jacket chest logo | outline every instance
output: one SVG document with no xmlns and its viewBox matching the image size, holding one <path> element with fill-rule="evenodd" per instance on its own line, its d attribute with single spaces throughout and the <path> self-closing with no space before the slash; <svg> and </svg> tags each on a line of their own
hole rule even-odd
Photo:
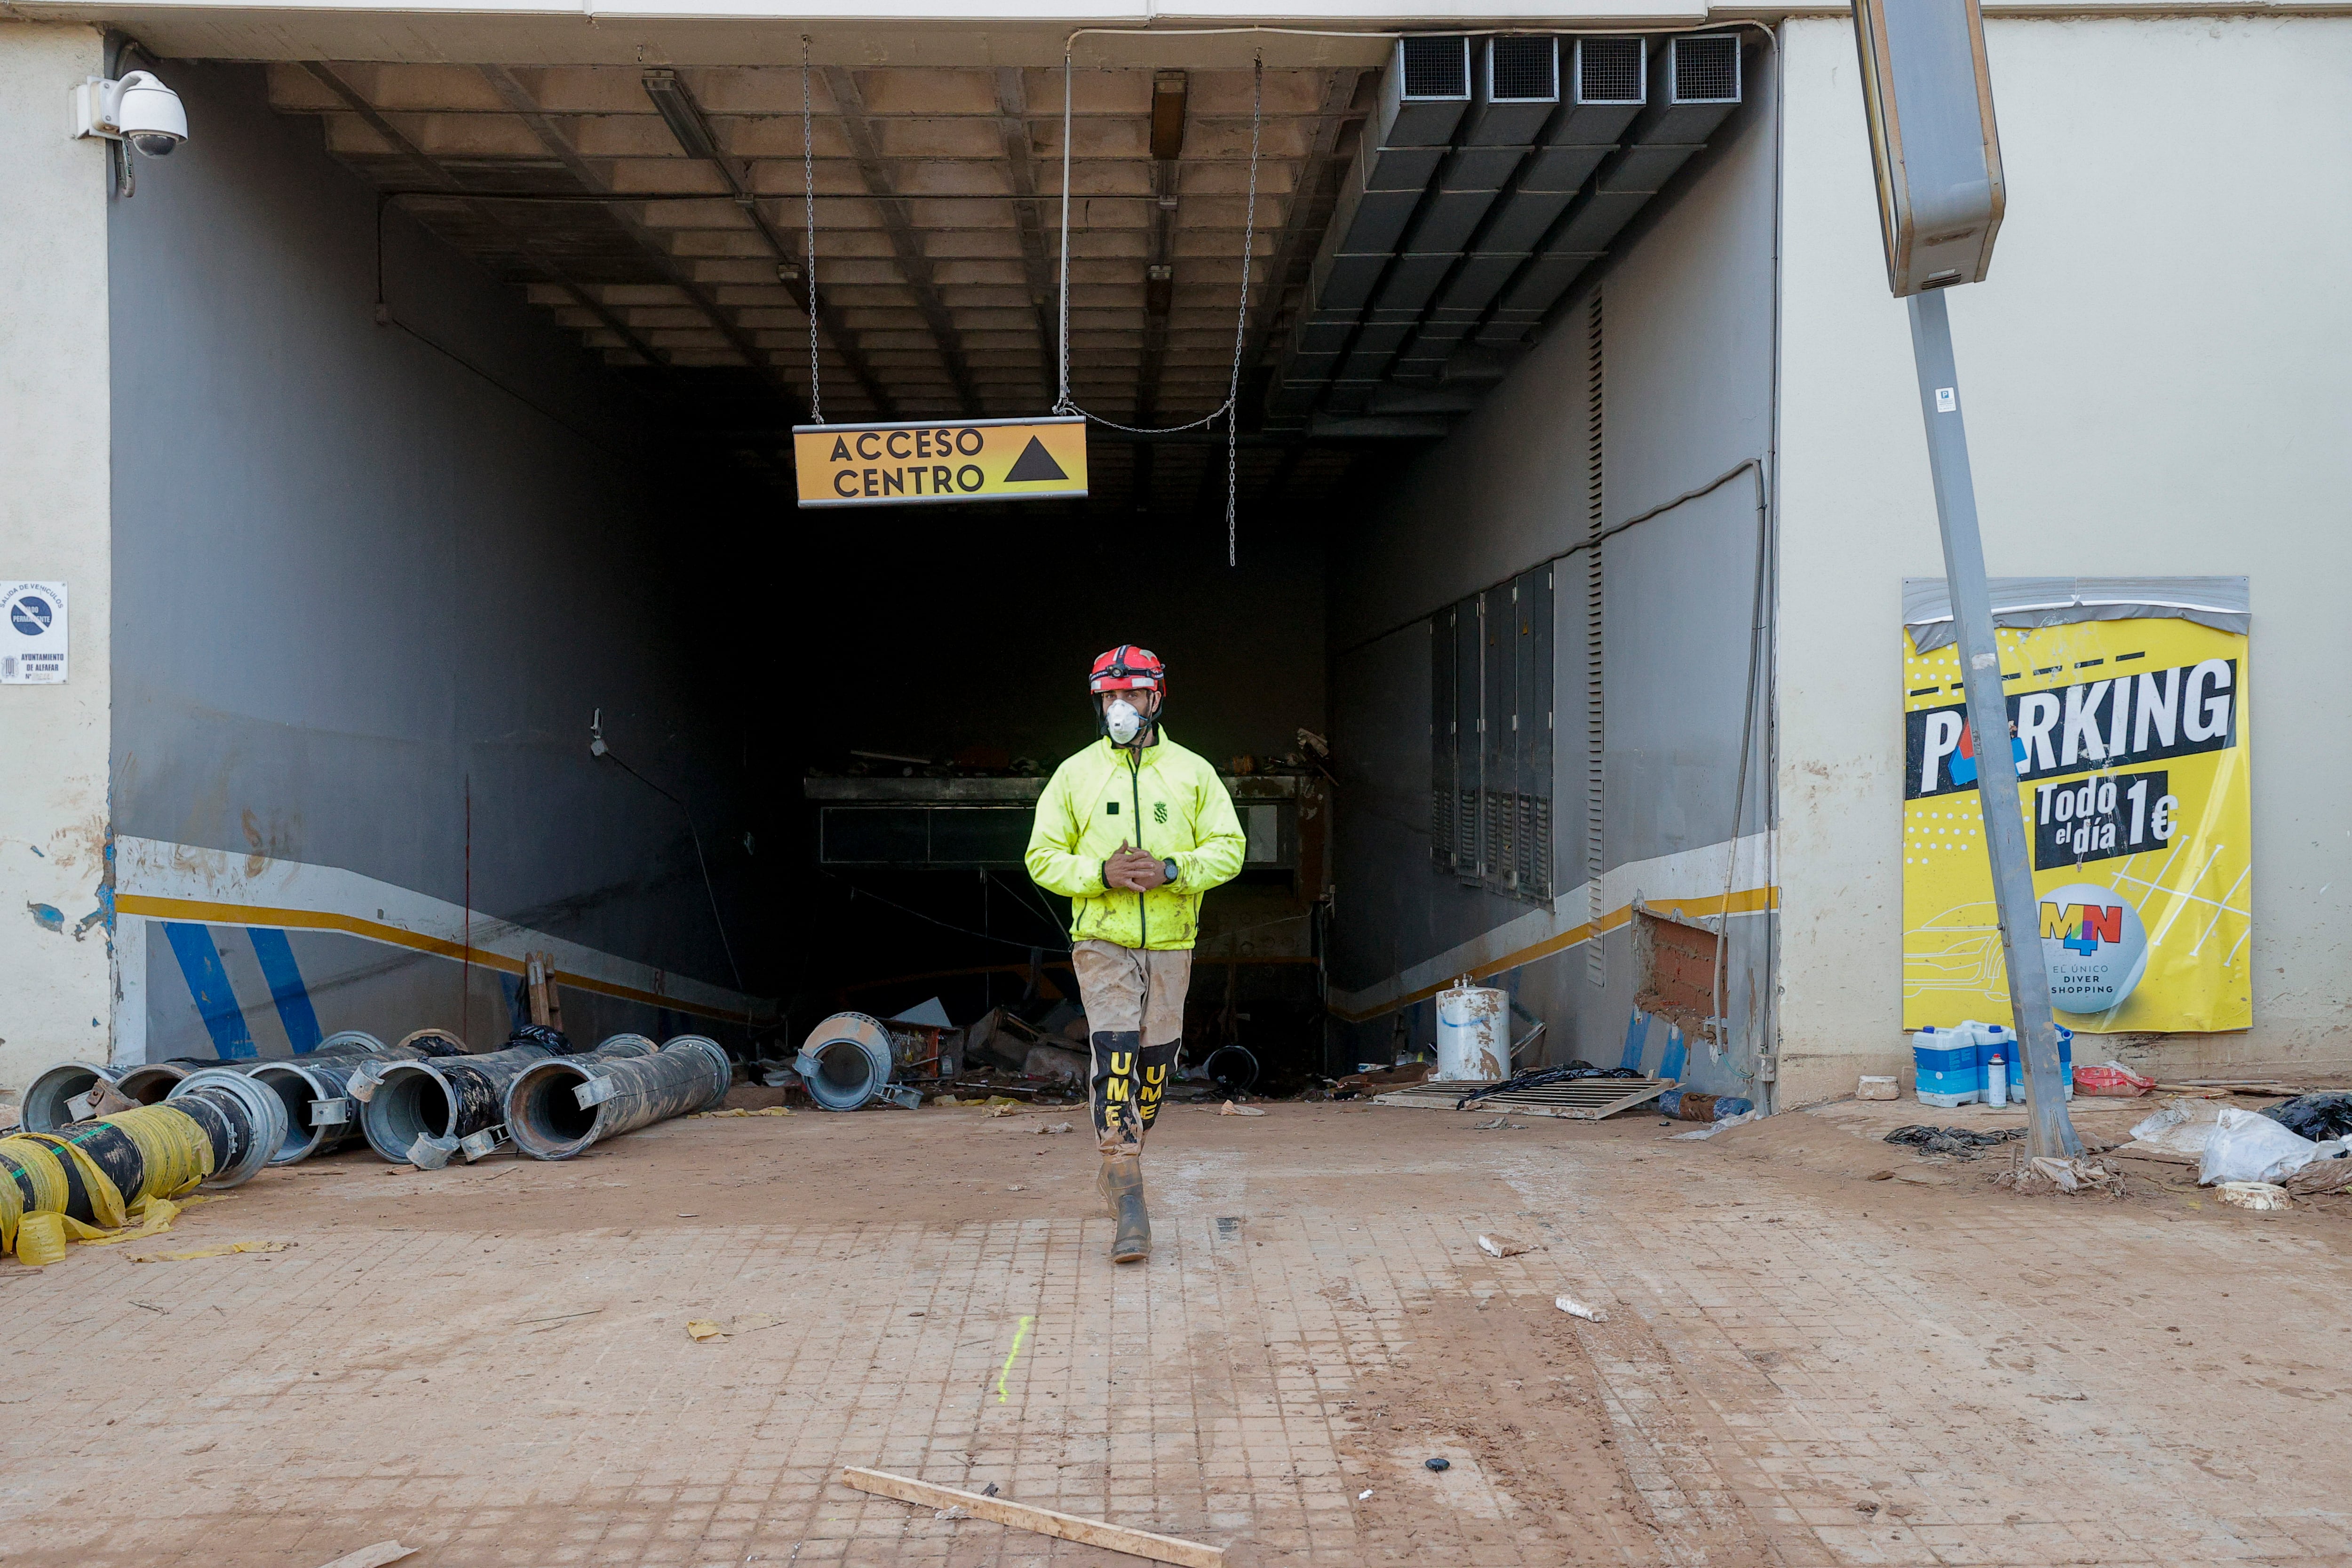
<svg viewBox="0 0 2352 1568">
<path fill-rule="evenodd" d="M 1119 815 L 1120 803 L 1115 799 L 1106 802 L 1106 814 L 1113 816 Z"/>
<path fill-rule="evenodd" d="M 1155 822 L 1163 825 L 1167 822 L 1168 818 L 1166 802 L 1153 802 L 1152 812 Z"/>
</svg>

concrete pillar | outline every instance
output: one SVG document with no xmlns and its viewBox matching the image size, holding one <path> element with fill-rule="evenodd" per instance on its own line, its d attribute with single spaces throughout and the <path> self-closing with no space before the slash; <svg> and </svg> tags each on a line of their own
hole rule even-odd
<svg viewBox="0 0 2352 1568">
<path fill-rule="evenodd" d="M 110 1053 L 112 880 L 110 811 L 110 463 L 107 154 L 100 142 L 68 139 L 68 90 L 102 68 L 102 37 L 89 26 L 0 22 L 0 584 L 37 579 L 66 584 L 70 661 L 64 684 L 0 684 L 0 1088 L 21 1089 L 40 1068 L 65 1057 L 104 1059 Z M 0 654 L 17 630 L 0 620 Z"/>
</svg>

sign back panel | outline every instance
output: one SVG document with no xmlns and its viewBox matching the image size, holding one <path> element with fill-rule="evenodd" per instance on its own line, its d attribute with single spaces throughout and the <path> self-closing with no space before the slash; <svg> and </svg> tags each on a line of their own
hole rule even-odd
<svg viewBox="0 0 2352 1568">
<path fill-rule="evenodd" d="M 1979 0 L 1854 0 L 1862 78 L 1891 289 L 1896 297 L 1984 279 L 2005 206 L 2005 190 Z"/>
</svg>

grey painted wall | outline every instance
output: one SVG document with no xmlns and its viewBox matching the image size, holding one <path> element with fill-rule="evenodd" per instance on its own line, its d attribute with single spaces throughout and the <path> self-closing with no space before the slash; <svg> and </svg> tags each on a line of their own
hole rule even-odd
<svg viewBox="0 0 2352 1568">
<path fill-rule="evenodd" d="M 1532 353 L 1447 440 L 1412 465 L 1366 524 L 1361 547 L 1334 560 L 1334 740 L 1342 766 L 1334 985 L 1364 987 L 1527 913 L 1533 905 L 1461 885 L 1431 868 L 1428 849 L 1428 630 L 1415 616 L 1578 545 L 1587 535 L 1588 300 L 1574 300 Z M 1627 237 L 1596 282 L 1604 300 L 1604 522 L 1612 528 L 1769 453 L 1771 430 L 1774 180 L 1771 59 L 1750 54 L 1747 105 Z M 1756 483 L 1748 474 L 1612 537 L 1603 546 L 1606 735 L 1601 860 L 1611 868 L 1727 840 L 1732 831 L 1759 528 Z M 1537 962 L 1500 981 L 1549 1026 L 1549 1057 L 1614 1063 L 1633 995 L 1629 939 L 1622 929 L 1606 939 L 1608 985 L 1591 986 L 1583 948 Z M 1584 554 L 1562 559 L 1556 574 L 1557 882 L 1580 910 L 1584 853 Z M 1745 1028 L 1745 992 L 1760 996 L 1766 920 L 1734 921 L 1734 1030 Z M 1759 731 L 1741 828 L 1751 834 L 1769 822 L 1770 793 Z M 1688 1080 L 1726 1090 L 1746 1086 L 1731 1066 L 1694 1060 Z M 1355 1032 L 1364 1060 L 1384 1056 L 1394 1019 L 1382 1018 Z M 1413 1040 L 1430 1039 L 1430 1007 L 1411 1010 Z"/>
<path fill-rule="evenodd" d="M 507 289 L 394 213 L 383 223 L 386 289 L 403 330 L 374 321 L 376 205 L 373 191 L 321 152 L 315 122 L 273 115 L 257 69 L 176 63 L 169 79 L 186 102 L 193 138 L 169 163 L 144 165 L 136 198 L 113 203 L 114 821 L 119 833 L 345 868 L 456 902 L 465 897 L 469 860 L 473 907 L 608 952 L 722 984 L 731 984 L 677 808 L 587 752 L 587 724 L 599 706 L 614 747 L 636 767 L 695 804 L 722 879 L 740 871 L 737 733 L 717 672 L 734 587 L 697 554 L 709 533 L 688 494 L 654 484 L 631 391 Z M 398 1017 L 329 1018 L 325 1027 L 409 1028 Z"/>
</svg>

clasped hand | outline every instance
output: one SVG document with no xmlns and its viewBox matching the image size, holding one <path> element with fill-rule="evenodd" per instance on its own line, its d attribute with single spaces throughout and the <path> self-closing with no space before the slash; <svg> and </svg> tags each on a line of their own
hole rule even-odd
<svg viewBox="0 0 2352 1568">
<path fill-rule="evenodd" d="M 1118 850 L 1104 863 L 1104 879 L 1107 887 L 1142 893 L 1164 885 L 1168 879 L 1161 859 L 1122 841 Z"/>
</svg>

